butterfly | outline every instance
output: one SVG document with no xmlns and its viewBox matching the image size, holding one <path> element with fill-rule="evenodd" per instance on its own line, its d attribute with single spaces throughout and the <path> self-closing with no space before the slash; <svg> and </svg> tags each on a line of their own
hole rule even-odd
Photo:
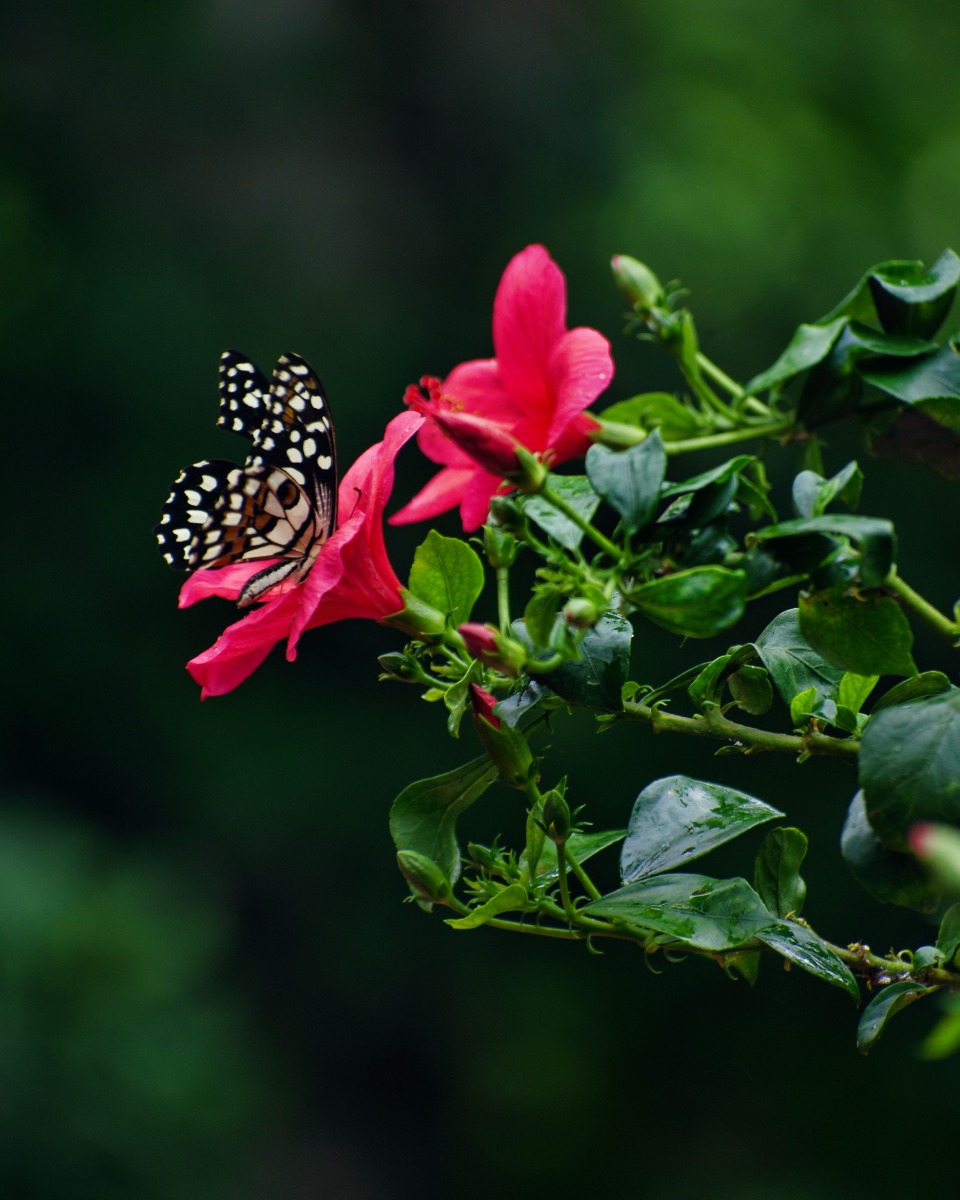
<svg viewBox="0 0 960 1200">
<path fill-rule="evenodd" d="M 232 349 L 221 355 L 219 371 L 220 410 L 217 424 L 249 438 L 253 447 L 242 467 L 226 460 L 205 460 L 184 468 L 173 485 L 154 532 L 164 559 L 175 569 L 219 568 L 233 563 L 280 559 L 251 576 L 238 594 L 237 605 L 244 608 L 292 574 L 304 579 L 336 525 L 338 474 L 334 431 L 328 402 L 314 370 L 299 356 L 290 352 L 279 357 L 270 383 L 252 362 Z"/>
</svg>

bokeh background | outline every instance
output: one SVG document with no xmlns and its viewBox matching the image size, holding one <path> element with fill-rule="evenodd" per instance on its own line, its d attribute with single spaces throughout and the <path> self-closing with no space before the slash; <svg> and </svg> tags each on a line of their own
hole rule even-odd
<svg viewBox="0 0 960 1200">
<path fill-rule="evenodd" d="M 160 562 L 150 532 L 172 478 L 185 461 L 243 453 L 215 424 L 217 355 L 235 345 L 266 367 L 288 348 L 315 363 L 333 400 L 344 462 L 378 438 L 409 381 L 488 353 L 491 298 L 508 257 L 533 240 L 545 243 L 569 277 L 571 323 L 593 324 L 612 338 L 618 369 L 611 399 L 677 382 L 652 351 L 622 338 L 622 306 L 608 275 L 611 253 L 632 253 L 691 288 L 705 349 L 741 378 L 769 364 L 797 322 L 826 312 L 870 264 L 889 257 L 932 258 L 960 238 L 960 23 L 953 1 L 837 0 L 618 0 L 461 3 L 456 0 L 150 0 L 41 3 L 6 11 L 0 48 L 0 365 L 5 419 L 5 759 L 0 794 L 0 1194 L 15 1200 L 384 1200 L 455 1195 L 818 1197 L 863 1195 L 895 1171 L 939 1164 L 956 1128 L 957 1063 L 920 1064 L 914 1050 L 933 1014 L 901 1016 L 869 1060 L 854 1054 L 855 1012 L 842 995 L 808 978 L 767 968 L 753 991 L 698 960 L 654 974 L 620 946 L 597 958 L 578 948 L 493 933 L 456 934 L 406 903 L 387 830 L 388 803 L 409 780 L 453 767 L 476 751 L 447 739 L 436 710 L 377 680 L 376 654 L 400 647 L 388 630 L 354 624 L 311 632 L 294 667 L 276 656 L 235 694 L 202 705 L 183 667 L 232 617 L 219 601 L 178 614 L 176 577 Z M 643 784 L 677 769 L 742 786 L 781 806 L 812 835 L 810 919 L 834 939 L 915 944 L 932 936 L 922 920 L 873 907 L 844 873 L 836 841 L 854 781 L 825 763 L 741 762 L 626 728 L 598 740 L 586 718 L 561 725 L 551 772 L 565 770 L 598 824 L 621 825 Z M 944 606 L 956 597 L 956 490 L 910 466 L 873 467 L 863 508 L 915 526 L 901 556 L 904 572 Z M 491 793 L 464 830 L 483 841 L 521 828 L 515 798 Z M 677 660 L 672 638 L 647 631 L 636 649 L 634 676 L 657 681 Z M 401 465 L 396 494 L 407 498 L 430 472 L 411 450 Z M 422 531 L 403 530 L 390 543 L 401 576 Z M 747 842 L 707 868 L 750 873 Z M 834 467 L 853 453 L 836 435 Z"/>
</svg>

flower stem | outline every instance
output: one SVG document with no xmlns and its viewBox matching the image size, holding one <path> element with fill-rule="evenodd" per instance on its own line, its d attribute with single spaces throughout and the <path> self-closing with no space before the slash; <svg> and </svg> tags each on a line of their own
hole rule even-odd
<svg viewBox="0 0 960 1200">
<path fill-rule="evenodd" d="M 882 584 L 886 589 L 896 594 L 906 608 L 942 637 L 956 646 L 960 637 L 960 624 L 950 620 L 901 579 L 894 567 Z"/>
<path fill-rule="evenodd" d="M 665 441 L 664 446 L 668 455 L 690 452 L 713 448 L 761 438 L 782 436 L 791 432 L 793 427 L 792 419 L 782 418 L 776 420 L 748 425 L 714 434 L 697 437 Z"/>
<path fill-rule="evenodd" d="M 573 522 L 596 545 L 612 558 L 619 560 L 621 556 L 621 548 L 614 543 L 598 530 L 564 499 L 553 491 L 547 483 L 538 494 L 551 505 Z"/>
<path fill-rule="evenodd" d="M 508 634 L 510 627 L 509 570 L 506 566 L 499 566 L 496 570 L 498 616 L 500 631 Z"/>
<path fill-rule="evenodd" d="M 571 871 L 578 880 L 585 891 L 593 900 L 600 899 L 601 894 L 575 856 L 567 848 L 566 853 L 566 862 Z"/>
</svg>

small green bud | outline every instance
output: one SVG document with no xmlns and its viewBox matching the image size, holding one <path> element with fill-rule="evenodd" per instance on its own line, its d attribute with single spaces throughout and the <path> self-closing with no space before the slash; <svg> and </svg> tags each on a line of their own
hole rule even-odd
<svg viewBox="0 0 960 1200">
<path fill-rule="evenodd" d="M 557 844 L 562 844 L 568 840 L 571 830 L 571 814 L 564 795 L 559 789 L 552 789 L 543 799 L 543 822 L 549 837 Z"/>
<path fill-rule="evenodd" d="M 483 529 L 483 549 L 489 563 L 493 569 L 508 568 L 513 565 L 519 548 L 515 537 L 497 524 L 486 524 Z"/>
<path fill-rule="evenodd" d="M 378 660 L 383 672 L 381 679 L 389 679 L 401 682 L 418 682 L 423 678 L 423 673 L 417 661 L 406 654 L 401 652 L 391 652 L 379 656 Z"/>
<path fill-rule="evenodd" d="M 501 720 L 492 710 L 496 700 L 494 696 L 471 683 L 471 696 L 474 724 L 486 752 L 498 770 L 504 783 L 523 791 L 535 771 L 535 761 L 525 737 L 519 730 L 511 727 Z"/>
<path fill-rule="evenodd" d="M 490 502 L 490 514 L 503 531 L 522 534 L 526 527 L 526 520 L 514 496 L 509 495 L 494 495 Z"/>
<path fill-rule="evenodd" d="M 577 629 L 589 629 L 595 626 L 601 615 L 595 604 L 584 597 L 573 597 L 568 601 L 563 610 L 563 614 L 567 623 Z"/>
<path fill-rule="evenodd" d="M 616 284 L 629 303 L 638 311 L 646 311 L 663 305 L 665 298 L 664 290 L 657 276 L 644 264 L 629 256 L 623 255 L 615 255 L 610 262 Z"/>
<path fill-rule="evenodd" d="M 445 903 L 453 893 L 449 881 L 439 866 L 430 858 L 417 852 L 404 850 L 397 853 L 398 866 L 415 896 L 433 903 Z"/>
</svg>

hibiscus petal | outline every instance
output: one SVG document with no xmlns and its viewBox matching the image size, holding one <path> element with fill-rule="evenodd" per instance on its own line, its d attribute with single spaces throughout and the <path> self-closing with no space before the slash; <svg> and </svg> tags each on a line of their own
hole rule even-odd
<svg viewBox="0 0 960 1200">
<path fill-rule="evenodd" d="M 503 384 L 512 399 L 516 416 L 528 415 L 533 411 L 553 406 L 548 367 L 554 344 L 564 334 L 566 326 L 566 288 L 564 276 L 542 245 L 531 245 L 514 257 L 505 270 L 495 297 L 493 315 L 493 341 Z"/>
<path fill-rule="evenodd" d="M 472 462 L 470 468 L 444 468 L 433 477 L 405 506 L 388 518 L 388 523 L 394 525 L 406 524 L 432 518 L 460 504 L 477 468 Z"/>
<path fill-rule="evenodd" d="M 471 532 L 479 527 L 486 521 L 492 496 L 497 493 L 502 480 L 479 467 L 473 474 L 462 500 L 460 508 L 464 532 Z"/>
<path fill-rule="evenodd" d="M 555 406 L 547 435 L 548 444 L 553 445 L 559 441 L 569 424 L 608 387 L 613 377 L 614 369 L 608 341 L 597 331 L 582 327 L 567 331 L 555 345 L 550 356 L 549 369 L 552 390 L 555 396 Z"/>
<path fill-rule="evenodd" d="M 245 680 L 266 658 L 275 644 L 286 636 L 299 602 L 296 589 L 268 601 L 260 608 L 227 627 L 212 647 L 188 662 L 187 668 L 193 678 L 202 688 L 201 699 L 228 692 Z"/>
<path fill-rule="evenodd" d="M 192 573 L 182 585 L 178 602 L 179 608 L 184 608 L 211 596 L 216 596 L 231 600 L 235 600 L 250 577 L 259 571 L 280 561 L 278 557 L 253 561 L 239 562 L 220 568 L 202 568 Z"/>
</svg>

